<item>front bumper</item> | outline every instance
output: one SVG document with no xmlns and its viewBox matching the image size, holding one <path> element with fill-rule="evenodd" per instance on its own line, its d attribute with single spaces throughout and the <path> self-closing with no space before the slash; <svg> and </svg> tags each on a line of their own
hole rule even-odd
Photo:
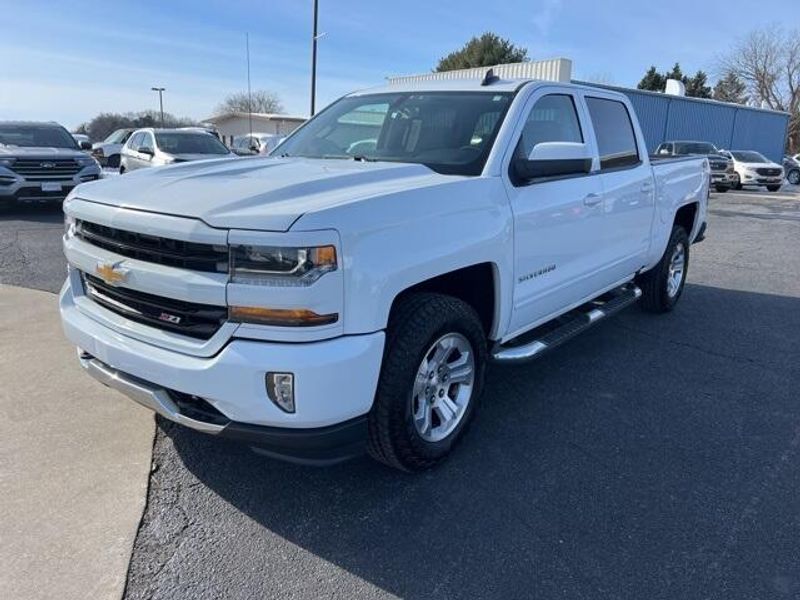
<svg viewBox="0 0 800 600">
<path fill-rule="evenodd" d="M 61 291 L 60 306 L 63 328 L 68 339 L 80 349 L 83 365 L 91 375 L 175 422 L 211 434 L 242 439 L 272 454 L 311 460 L 311 455 L 328 453 L 330 459 L 338 459 L 342 453 L 350 455 L 354 444 L 352 438 L 362 427 L 353 424 L 364 418 L 372 406 L 383 354 L 384 332 L 378 332 L 307 343 L 278 343 L 233 338 L 211 357 L 193 356 L 140 341 L 98 322 L 76 305 L 68 282 Z M 295 377 L 296 413 L 285 413 L 270 401 L 266 393 L 265 376 L 268 371 L 291 372 Z M 186 404 L 186 398 L 200 405 L 199 411 Z M 317 455 L 315 462 L 328 459 Z"/>
<path fill-rule="evenodd" d="M 105 385 L 119 391 L 138 403 L 172 421 L 202 432 L 247 443 L 260 453 L 299 463 L 320 465 L 333 464 L 363 453 L 366 445 L 367 429 L 367 417 L 363 415 L 342 423 L 325 427 L 301 429 L 270 427 L 230 421 L 225 422 L 218 417 L 207 421 L 197 418 L 197 411 L 190 416 L 174 400 L 170 391 L 114 369 L 85 352 L 80 352 L 79 361 L 88 374 Z"/>
<path fill-rule="evenodd" d="M 716 171 L 711 171 L 711 181 L 712 185 L 731 186 L 733 183 L 734 179 L 733 175 L 726 172 Z"/>
<path fill-rule="evenodd" d="M 73 176 L 45 181 L 31 181 L 22 176 L 8 169 L 3 169 L 0 173 L 0 203 L 63 201 L 73 188 L 83 183 L 100 179 L 102 175 L 101 169 L 95 166 L 86 166 Z M 61 188 L 53 190 L 52 186 L 58 186 Z"/>
</svg>

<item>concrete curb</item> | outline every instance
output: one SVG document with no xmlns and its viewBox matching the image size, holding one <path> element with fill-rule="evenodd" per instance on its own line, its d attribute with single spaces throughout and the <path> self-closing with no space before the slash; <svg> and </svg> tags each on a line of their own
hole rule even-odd
<svg viewBox="0 0 800 600">
<path fill-rule="evenodd" d="M 65 340 L 59 323 L 56 297 L 49 293 L 0 285 L 0 499 L 0 597 L 21 600 L 45 598 L 74 599 L 117 599 L 122 597 L 133 543 L 146 501 L 154 428 L 153 415 L 86 376 L 79 367 L 74 348 Z"/>
</svg>

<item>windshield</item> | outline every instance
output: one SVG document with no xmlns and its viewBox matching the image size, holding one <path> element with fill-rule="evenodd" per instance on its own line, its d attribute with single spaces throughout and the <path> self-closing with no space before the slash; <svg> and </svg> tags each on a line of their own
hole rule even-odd
<svg viewBox="0 0 800 600">
<path fill-rule="evenodd" d="M 731 153 L 736 160 L 741 162 L 750 163 L 766 163 L 771 162 L 758 152 L 750 151 L 735 151 Z"/>
<path fill-rule="evenodd" d="M 0 144 L 8 146 L 27 147 L 41 147 L 74 149 L 78 148 L 76 141 L 66 130 L 59 126 L 53 125 L 18 125 L 0 124 Z"/>
<path fill-rule="evenodd" d="M 711 143 L 699 142 L 677 142 L 675 145 L 675 149 L 674 153 L 680 155 L 694 154 L 705 155 L 718 153 L 718 149 Z"/>
<path fill-rule="evenodd" d="M 497 133 L 513 97 L 512 93 L 458 92 L 433 92 L 429 93 L 387 93 L 343 98 L 326 109 L 280 145 L 279 155 L 318 158 L 371 160 L 422 164 L 442 174 L 477 175 L 481 173 Z"/>
<path fill-rule="evenodd" d="M 155 138 L 159 149 L 168 154 L 194 154 L 225 155 L 229 154 L 228 149 L 215 137 L 206 133 L 182 132 L 155 132 Z"/>
</svg>

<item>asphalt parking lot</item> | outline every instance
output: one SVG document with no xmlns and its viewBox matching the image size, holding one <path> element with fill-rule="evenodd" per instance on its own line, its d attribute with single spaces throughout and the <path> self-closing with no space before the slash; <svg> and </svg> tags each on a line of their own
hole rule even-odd
<svg viewBox="0 0 800 600">
<path fill-rule="evenodd" d="M 656 318 L 633 307 L 532 365 L 490 369 L 481 413 L 459 451 L 439 469 L 417 476 L 398 474 L 364 458 L 324 470 L 273 462 L 238 446 L 162 422 L 156 440 L 147 506 L 134 547 L 125 596 L 130 599 L 227 598 L 665 598 L 800 598 L 800 264 L 800 190 L 776 193 L 736 192 L 711 196 L 708 240 L 694 247 L 684 297 L 675 313 Z M 0 282 L 56 291 L 63 281 L 64 262 L 59 250 L 60 212 L 33 206 L 0 215 Z"/>
</svg>

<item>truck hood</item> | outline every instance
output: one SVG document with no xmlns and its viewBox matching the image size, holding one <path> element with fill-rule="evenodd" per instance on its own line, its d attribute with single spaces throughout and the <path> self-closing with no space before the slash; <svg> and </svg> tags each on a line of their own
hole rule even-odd
<svg viewBox="0 0 800 600">
<path fill-rule="evenodd" d="M 287 231 L 296 220 L 304 214 L 362 200 L 378 195 L 432 185 L 454 177 L 437 174 L 423 165 L 394 163 L 370 163 L 336 159 L 325 160 L 319 159 L 254 157 L 192 162 L 173 166 L 144 169 L 120 176 L 81 185 L 74 195 L 85 200 L 119 207 L 200 219 L 212 227 L 251 229 L 267 231 Z"/>
<path fill-rule="evenodd" d="M 77 149 L 41 147 L 25 147 L 0 145 L 0 158 L 20 158 L 24 159 L 35 158 L 49 159 L 64 158 L 75 158 L 85 156 L 85 153 Z"/>
<path fill-rule="evenodd" d="M 778 163 L 768 162 L 764 163 L 764 162 L 751 163 L 747 162 L 737 162 L 736 165 L 741 168 L 747 169 L 754 170 L 761 168 L 776 169 L 783 169 L 782 165 L 776 164 Z"/>
</svg>

